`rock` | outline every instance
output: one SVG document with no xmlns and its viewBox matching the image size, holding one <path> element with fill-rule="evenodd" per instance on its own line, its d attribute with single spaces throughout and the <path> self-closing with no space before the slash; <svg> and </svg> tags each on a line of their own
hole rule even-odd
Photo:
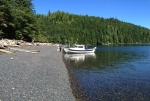
<svg viewBox="0 0 150 101">
<path fill-rule="evenodd" d="M 5 49 L 5 47 L 4 46 L 0 46 L 0 49 Z"/>
</svg>

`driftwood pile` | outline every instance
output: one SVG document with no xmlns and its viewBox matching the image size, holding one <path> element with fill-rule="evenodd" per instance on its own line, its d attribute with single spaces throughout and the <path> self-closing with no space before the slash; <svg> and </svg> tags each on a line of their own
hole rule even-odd
<svg viewBox="0 0 150 101">
<path fill-rule="evenodd" d="M 0 52 L 7 53 L 12 53 L 12 52 L 5 49 L 9 49 L 13 50 L 17 51 L 15 50 L 20 51 L 34 53 L 40 52 L 37 50 L 29 50 L 18 48 L 15 47 L 26 46 L 40 46 L 51 45 L 55 45 L 51 43 L 43 43 L 35 42 L 37 43 L 31 42 L 32 43 L 21 40 L 13 40 L 7 39 L 3 39 L 1 40 L 0 41 Z"/>
<path fill-rule="evenodd" d="M 2 48 L 12 46 L 17 46 L 15 47 L 22 46 L 33 46 L 31 45 L 39 46 L 50 45 L 54 45 L 51 43 L 43 43 L 35 42 L 37 43 L 32 42 L 28 42 L 21 40 L 13 40 L 7 39 L 4 39 L 0 40 L 0 47 Z"/>
</svg>

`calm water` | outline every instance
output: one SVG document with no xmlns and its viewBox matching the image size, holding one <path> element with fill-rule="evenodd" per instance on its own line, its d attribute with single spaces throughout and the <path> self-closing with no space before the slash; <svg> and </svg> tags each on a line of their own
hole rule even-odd
<svg viewBox="0 0 150 101">
<path fill-rule="evenodd" d="M 65 62 L 69 72 L 70 76 L 72 89 L 75 96 L 79 101 L 83 100 L 88 101 L 141 101 L 145 101 L 150 100 L 150 46 L 98 46 L 97 50 L 95 54 L 64 54 L 64 62 Z"/>
</svg>

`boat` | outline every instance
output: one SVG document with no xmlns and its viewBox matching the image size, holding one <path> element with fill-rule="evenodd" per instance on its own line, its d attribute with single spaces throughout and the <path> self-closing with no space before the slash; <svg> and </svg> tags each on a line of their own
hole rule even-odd
<svg viewBox="0 0 150 101">
<path fill-rule="evenodd" d="M 74 47 L 64 47 L 63 51 L 64 49 L 64 52 L 69 53 L 94 53 L 96 51 L 96 47 L 92 48 L 89 48 L 89 49 L 84 45 L 74 45 Z"/>
</svg>

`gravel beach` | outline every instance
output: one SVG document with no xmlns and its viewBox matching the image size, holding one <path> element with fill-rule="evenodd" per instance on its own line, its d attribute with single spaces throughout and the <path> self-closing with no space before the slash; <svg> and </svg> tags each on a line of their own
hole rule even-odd
<svg viewBox="0 0 150 101">
<path fill-rule="evenodd" d="M 57 46 L 27 46 L 23 47 L 19 47 L 25 49 L 39 50 L 40 52 L 33 54 L 28 52 L 24 52 L 15 50 L 9 50 L 13 52 L 13 54 L 10 54 L 0 53 L 0 101 L 75 101 L 75 99 L 72 93 L 72 89 L 70 87 L 68 72 L 66 67 L 62 60 L 62 53 L 56 51 Z"/>
</svg>

